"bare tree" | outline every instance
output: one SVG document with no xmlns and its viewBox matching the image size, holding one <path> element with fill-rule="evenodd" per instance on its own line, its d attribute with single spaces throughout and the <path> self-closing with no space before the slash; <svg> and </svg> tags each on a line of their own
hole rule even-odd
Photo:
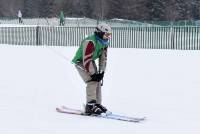
<svg viewBox="0 0 200 134">
<path fill-rule="evenodd" d="M 53 17 L 54 15 L 54 0 L 41 0 L 40 3 L 40 8 L 39 9 L 40 13 L 40 17 Z"/>
<path fill-rule="evenodd" d="M 23 10 L 25 18 L 26 17 L 38 17 L 39 15 L 39 6 L 40 0 L 33 0 L 35 1 L 31 0 L 24 0 L 24 10 Z"/>
<path fill-rule="evenodd" d="M 107 12 L 107 14 L 105 14 L 105 17 L 108 18 L 122 18 L 123 17 L 124 19 L 123 13 L 123 9 L 122 11 L 123 7 L 123 2 L 124 4 L 123 0 L 107 0 L 107 3 L 109 8 Z"/>
</svg>

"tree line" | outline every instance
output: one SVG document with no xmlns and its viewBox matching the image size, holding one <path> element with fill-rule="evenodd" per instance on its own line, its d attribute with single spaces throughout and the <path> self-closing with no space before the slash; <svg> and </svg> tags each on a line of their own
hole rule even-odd
<svg viewBox="0 0 200 134">
<path fill-rule="evenodd" d="M 11 3 L 15 1 L 15 4 L 10 4 L 8 5 L 6 0 L 0 0 L 0 16 L 5 17 L 11 17 L 17 14 L 13 12 L 13 8 L 17 12 L 18 9 L 22 11 L 23 17 L 58 17 L 60 11 L 63 11 L 65 16 L 72 17 L 87 17 L 97 19 L 108 19 L 117 18 L 135 20 L 144 20 L 165 21 L 188 20 L 196 20 L 200 19 L 200 0 L 141 0 L 18 0 L 17 4 L 15 0 L 10 0 Z M 5 8 L 6 4 L 10 8 Z M 2 9 L 7 9 L 6 11 Z"/>
</svg>

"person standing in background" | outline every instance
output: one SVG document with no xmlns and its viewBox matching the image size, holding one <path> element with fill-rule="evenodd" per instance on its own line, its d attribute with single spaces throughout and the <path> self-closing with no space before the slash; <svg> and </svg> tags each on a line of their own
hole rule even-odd
<svg viewBox="0 0 200 134">
<path fill-rule="evenodd" d="M 60 26 L 64 26 L 65 24 L 65 19 L 63 11 L 61 11 L 60 14 Z"/>
<path fill-rule="evenodd" d="M 18 12 L 18 16 L 17 14 L 19 21 L 19 23 L 23 23 L 22 18 L 22 14 L 20 10 Z"/>
</svg>

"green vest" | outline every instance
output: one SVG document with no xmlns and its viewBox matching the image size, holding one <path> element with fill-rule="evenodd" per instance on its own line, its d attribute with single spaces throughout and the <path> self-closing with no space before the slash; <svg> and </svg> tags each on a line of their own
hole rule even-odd
<svg viewBox="0 0 200 134">
<path fill-rule="evenodd" d="M 60 20 L 64 21 L 65 17 L 64 18 L 64 14 L 62 10 L 60 13 Z"/>
<path fill-rule="evenodd" d="M 82 41 L 80 46 L 76 53 L 75 57 L 73 58 L 72 62 L 76 64 L 78 61 L 82 61 L 83 59 L 83 46 L 85 41 L 92 41 L 94 45 L 95 49 L 95 51 L 93 53 L 92 59 L 95 60 L 100 57 L 101 53 L 102 55 L 102 51 L 106 46 L 102 44 L 101 43 L 101 42 L 96 39 L 95 35 L 92 35 L 86 38 Z"/>
</svg>

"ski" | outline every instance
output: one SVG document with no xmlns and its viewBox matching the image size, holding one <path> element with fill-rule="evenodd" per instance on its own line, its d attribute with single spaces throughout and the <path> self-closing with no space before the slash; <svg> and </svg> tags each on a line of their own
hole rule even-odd
<svg viewBox="0 0 200 134">
<path fill-rule="evenodd" d="M 78 115 L 95 117 L 100 118 L 110 119 L 117 120 L 121 121 L 134 122 L 138 123 L 145 120 L 145 117 L 141 117 L 141 118 L 125 116 L 112 113 L 113 112 L 108 112 L 104 114 L 98 115 L 88 115 L 84 113 L 84 111 L 76 109 L 65 107 L 67 106 L 60 106 L 62 107 L 58 107 L 57 106 L 56 111 L 60 113 L 71 114 Z"/>
</svg>

